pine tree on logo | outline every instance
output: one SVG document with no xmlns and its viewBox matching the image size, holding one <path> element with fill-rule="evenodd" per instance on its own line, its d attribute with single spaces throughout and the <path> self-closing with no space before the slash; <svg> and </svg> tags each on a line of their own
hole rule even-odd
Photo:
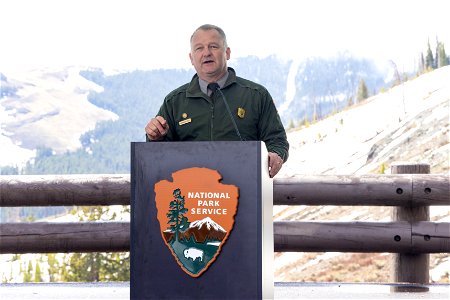
<svg viewBox="0 0 450 300">
<path fill-rule="evenodd" d="M 168 219 L 169 219 L 168 223 L 170 226 L 171 231 L 175 233 L 175 241 L 179 241 L 179 232 L 188 228 L 189 224 L 188 219 L 183 215 L 189 210 L 184 207 L 185 203 L 184 196 L 181 195 L 181 191 L 178 187 L 173 193 L 174 199 L 170 202 L 169 206 L 169 210 L 167 214 Z"/>
</svg>

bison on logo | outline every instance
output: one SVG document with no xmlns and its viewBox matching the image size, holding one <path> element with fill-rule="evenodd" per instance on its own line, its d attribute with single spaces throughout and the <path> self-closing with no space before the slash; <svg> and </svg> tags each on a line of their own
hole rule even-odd
<svg viewBox="0 0 450 300">
<path fill-rule="evenodd" d="M 162 180 L 155 184 L 157 215 L 163 240 L 170 250 L 177 262 L 186 273 L 193 277 L 197 277 L 204 273 L 217 258 L 233 227 L 238 201 L 238 188 L 233 185 L 227 185 L 220 183 L 222 176 L 215 170 L 194 167 L 177 171 L 172 174 L 173 182 Z"/>
</svg>

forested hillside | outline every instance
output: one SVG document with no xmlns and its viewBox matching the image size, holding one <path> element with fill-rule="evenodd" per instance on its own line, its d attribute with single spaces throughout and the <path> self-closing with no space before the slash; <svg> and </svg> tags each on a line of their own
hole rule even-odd
<svg viewBox="0 0 450 300">
<path fill-rule="evenodd" d="M 1 174 L 54 174 L 87 173 L 129 173 L 130 141 L 144 141 L 144 128 L 149 119 L 156 114 L 166 94 L 180 85 L 189 81 L 194 74 L 193 70 L 162 70 L 136 71 L 111 75 L 99 69 L 88 69 L 80 71 L 81 76 L 100 87 L 89 92 L 88 101 L 98 107 L 118 115 L 118 119 L 98 122 L 93 130 L 88 131 L 80 136 L 81 147 L 74 151 L 67 151 L 63 153 L 56 153 L 52 147 L 52 140 L 42 136 L 34 159 L 28 162 L 24 168 L 13 166 L 2 166 Z M 236 69 L 238 75 L 253 80 L 266 86 L 271 93 L 278 107 L 285 106 L 284 113 L 281 113 L 284 124 L 321 118 L 347 105 L 357 91 L 357 85 L 360 80 L 365 81 L 369 91 L 376 91 L 384 86 L 383 75 L 369 60 L 353 58 L 347 55 L 341 55 L 330 59 L 312 58 L 304 62 L 283 61 L 274 56 L 264 58 L 248 57 L 230 61 L 230 66 Z M 6 74 L 1 78 L 9 88 L 2 92 L 4 101 L 19 96 L 21 84 L 11 84 L 12 80 Z M 290 84 L 294 89 L 287 100 L 287 89 Z M 56 76 L 53 71 L 51 76 Z M 64 80 L 65 76 L 59 76 Z"/>
<path fill-rule="evenodd" d="M 95 105 L 113 112 L 120 116 L 116 121 L 99 122 L 93 131 L 88 132 L 79 138 L 83 147 L 74 152 L 69 152 L 62 155 L 52 155 L 50 148 L 39 149 L 34 164 L 28 164 L 24 172 L 28 174 L 53 174 L 76 173 L 124 173 L 129 172 L 129 165 L 130 141 L 144 141 L 144 127 L 149 118 L 155 114 L 165 96 L 173 87 L 186 82 L 192 76 L 191 72 L 178 70 L 137 71 L 109 76 L 105 75 L 101 70 L 90 70 L 81 72 L 84 77 L 96 83 L 104 88 L 103 92 L 94 92 L 89 95 L 89 101 Z"/>
</svg>

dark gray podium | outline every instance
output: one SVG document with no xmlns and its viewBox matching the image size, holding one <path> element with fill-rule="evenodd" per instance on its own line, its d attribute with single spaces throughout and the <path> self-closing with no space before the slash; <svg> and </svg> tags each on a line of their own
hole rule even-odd
<svg viewBox="0 0 450 300">
<path fill-rule="evenodd" d="M 267 150 L 263 142 L 234 142 L 136 142 L 131 145 L 131 261 L 130 296 L 132 300 L 144 299 L 273 299 L 273 224 L 272 219 L 273 183 L 268 174 Z"/>
</svg>

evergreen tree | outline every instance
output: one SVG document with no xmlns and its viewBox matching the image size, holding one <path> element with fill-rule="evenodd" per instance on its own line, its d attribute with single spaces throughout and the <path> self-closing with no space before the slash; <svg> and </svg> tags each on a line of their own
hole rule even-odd
<svg viewBox="0 0 450 300">
<path fill-rule="evenodd" d="M 87 282 L 110 281 L 130 281 L 129 272 L 129 253 L 101 253 L 97 252 L 95 253 L 75 253 L 65 257 L 64 263 L 70 266 L 65 272 L 61 272 L 60 276 L 62 281 L 75 282 Z"/>
<path fill-rule="evenodd" d="M 368 98 L 368 90 L 366 85 L 363 79 L 361 79 L 358 87 L 357 96 L 357 101 L 358 103 Z"/>
<path fill-rule="evenodd" d="M 19 265 L 19 274 L 23 274 L 23 266 L 21 262 Z"/>
<path fill-rule="evenodd" d="M 42 282 L 42 275 L 39 262 L 36 262 L 34 281 L 35 282 Z"/>
<path fill-rule="evenodd" d="M 439 68 L 445 66 L 447 66 L 449 64 L 449 60 L 447 56 L 445 51 L 445 47 L 443 43 L 440 43 L 438 51 L 439 51 L 438 69 Z"/>
<path fill-rule="evenodd" d="M 32 262 L 30 261 L 28 261 L 28 266 L 27 270 L 24 274 L 23 278 L 23 282 L 32 282 L 32 275 L 33 269 Z"/>
<path fill-rule="evenodd" d="M 427 54 L 425 60 L 425 66 L 426 70 L 430 70 L 434 68 L 434 62 L 433 53 L 432 53 L 429 41 L 428 40 L 428 45 Z"/>
<path fill-rule="evenodd" d="M 170 224 L 170 228 L 175 234 L 175 241 L 179 241 L 179 232 L 183 229 L 187 228 L 189 226 L 187 218 L 183 215 L 189 210 L 184 207 L 185 203 L 184 196 L 181 195 L 181 190 L 177 188 L 173 192 L 174 199 L 170 202 L 169 207 L 169 211 L 167 214 L 168 220 L 169 218 L 168 224 Z"/>
<path fill-rule="evenodd" d="M 418 72 L 417 74 L 419 75 L 424 73 L 425 71 L 425 61 L 423 53 L 421 53 L 420 56 L 419 61 Z"/>
<path fill-rule="evenodd" d="M 56 254 L 52 253 L 51 254 L 47 254 L 48 270 L 50 279 L 48 280 L 51 282 L 55 282 L 59 280 L 57 279 L 60 279 L 59 273 L 62 272 L 61 266 L 56 258 Z"/>
<path fill-rule="evenodd" d="M 19 175 L 19 170 L 17 165 L 15 166 L 0 166 L 0 175 Z"/>
<path fill-rule="evenodd" d="M 353 105 L 354 104 L 353 101 L 353 97 L 349 97 L 347 100 L 347 107 L 349 107 Z"/>
<path fill-rule="evenodd" d="M 119 252 L 99 253 L 95 252 L 93 253 L 79 253 L 65 254 L 59 263 L 54 254 L 48 254 L 49 271 L 50 281 L 86 282 L 105 281 L 130 281 L 130 261 L 129 252 Z M 95 206 L 90 207 L 82 207 L 78 209 L 74 209 L 72 213 L 77 214 L 80 221 L 111 221 L 117 219 L 117 215 L 111 211 L 111 207 Z M 124 206 L 119 214 L 125 214 L 129 213 L 129 206 Z"/>
<path fill-rule="evenodd" d="M 310 121 L 309 121 L 307 116 L 305 116 L 303 120 L 302 125 L 306 128 L 307 128 L 311 125 Z"/>
<path fill-rule="evenodd" d="M 290 119 L 289 123 L 287 127 L 287 129 L 291 129 L 295 128 L 295 124 L 293 120 L 294 119 Z"/>
<path fill-rule="evenodd" d="M 70 256 L 70 268 L 66 277 L 63 281 L 76 282 L 98 282 L 100 279 L 100 265 L 101 259 L 98 253 L 75 253 Z"/>
<path fill-rule="evenodd" d="M 438 37 L 436 37 L 436 48 L 435 55 L 434 64 L 433 68 L 436 69 L 439 67 L 439 62 L 440 58 L 439 53 L 440 55 L 439 47 L 440 49 L 440 43 L 438 39 Z"/>
</svg>

